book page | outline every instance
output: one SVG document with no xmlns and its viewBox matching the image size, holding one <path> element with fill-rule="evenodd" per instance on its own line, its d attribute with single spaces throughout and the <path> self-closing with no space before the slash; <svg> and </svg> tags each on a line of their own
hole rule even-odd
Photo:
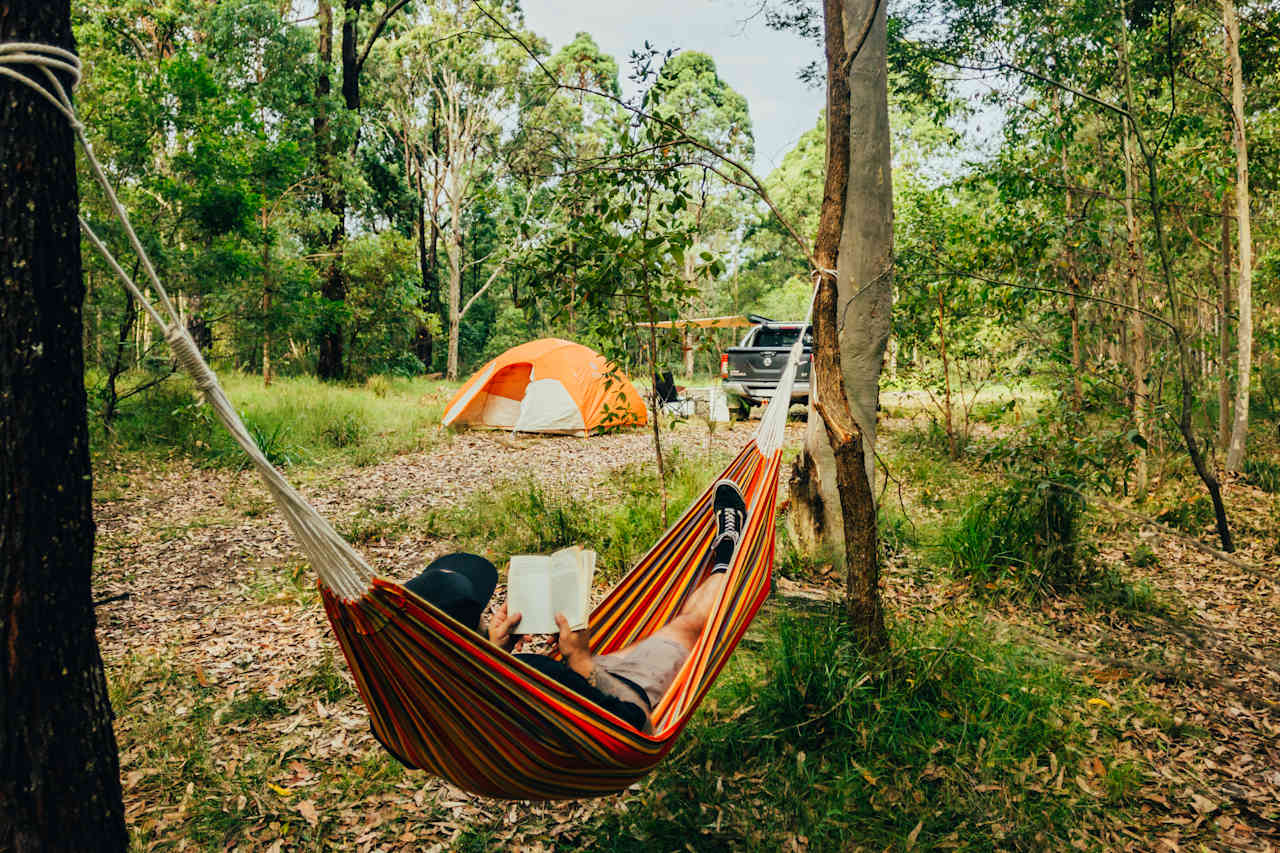
<svg viewBox="0 0 1280 853">
<path fill-rule="evenodd" d="M 554 618 L 554 610 L 550 610 L 549 591 L 551 561 L 549 557 L 538 555 L 514 555 L 511 559 L 507 582 L 507 605 L 509 613 L 520 612 L 522 617 L 515 630 L 521 634 L 544 633 L 554 633 L 558 631 Z"/>
<path fill-rule="evenodd" d="M 521 634 L 559 633 L 554 617 L 558 611 L 564 614 L 572 629 L 577 630 L 587 627 L 590 604 L 590 590 L 596 562 L 596 552 L 574 546 L 556 552 L 549 556 L 533 555 L 512 555 L 507 582 L 507 612 L 520 612 L 522 618 L 515 630 Z"/>
<path fill-rule="evenodd" d="M 564 614 L 571 628 L 585 626 L 585 615 L 581 606 L 579 559 L 581 550 L 575 547 L 561 550 L 552 554 L 550 558 L 551 566 L 549 576 L 549 602 L 554 626 L 554 614 L 559 612 Z"/>
</svg>

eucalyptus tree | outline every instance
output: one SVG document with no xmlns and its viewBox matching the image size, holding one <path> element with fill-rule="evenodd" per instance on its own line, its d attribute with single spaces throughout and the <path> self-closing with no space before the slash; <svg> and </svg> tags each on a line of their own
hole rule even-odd
<svg viewBox="0 0 1280 853">
<path fill-rule="evenodd" d="M 663 63 L 653 85 L 645 94 L 644 105 L 655 117 L 678 124 L 686 134 L 741 162 L 750 162 L 754 155 L 754 140 L 747 100 L 720 77 L 713 59 L 704 52 L 686 51 L 672 56 Z M 694 201 L 687 212 L 700 245 L 715 253 L 723 254 L 734 244 L 747 213 L 746 192 L 736 183 L 724 180 L 710 168 L 720 166 L 718 157 L 705 150 L 687 150 L 686 162 L 687 180 L 693 189 Z M 712 280 L 697 281 L 691 254 L 684 275 L 701 305 L 686 305 L 686 311 L 704 309 L 734 309 L 719 295 L 720 282 Z M 685 375 L 694 373 L 695 348 L 691 330 L 685 330 L 682 343 Z"/>
<path fill-rule="evenodd" d="M 1171 161 L 1179 146 L 1194 137 L 1197 125 L 1181 96 L 1185 78 L 1179 68 L 1196 43 L 1182 8 L 1114 5 L 1086 0 L 1068 5 L 1004 4 L 999 7 L 965 1 L 948 3 L 956 26 L 925 52 L 944 63 L 1007 73 L 1026 91 L 1058 91 L 1074 106 L 1108 120 L 1133 166 L 1127 187 L 1118 195 L 1127 202 L 1126 278 L 1132 283 L 1149 273 L 1159 285 L 1150 297 L 1132 286 L 1109 303 L 1153 323 L 1166 333 L 1175 358 L 1167 360 L 1176 377 L 1173 425 L 1213 503 L 1218 534 L 1224 550 L 1233 548 L 1219 481 L 1209 465 L 1196 426 L 1196 356 L 1187 305 L 1196 301 L 1183 285 L 1170 213 L 1184 203 L 1175 194 L 1177 170 Z M 1135 380 L 1143 380 L 1156 363 L 1130 362 Z M 1135 234 L 1140 209 L 1149 228 L 1149 237 Z M 1138 258 L 1139 239 L 1150 260 Z M 1145 388 L 1135 382 L 1134 398 Z"/>
<path fill-rule="evenodd" d="M 472 209 L 486 198 L 501 198 L 503 183 L 510 175 L 502 156 L 503 121 L 518 102 L 517 94 L 526 80 L 527 55 L 509 40 L 486 37 L 488 18 L 469 3 L 435 6 L 392 48 L 390 61 L 397 65 L 401 91 L 418 98 L 402 107 L 405 144 L 419 164 L 420 173 L 429 172 L 433 177 L 430 199 L 423 208 L 443 238 L 447 261 L 446 318 L 448 332 L 447 377 L 458 376 L 460 331 L 463 318 L 525 247 L 520 237 L 546 228 L 531 200 L 537 189 L 531 186 L 523 201 L 505 211 L 516 220 L 512 239 L 488 255 L 468 258 L 465 254 Z M 471 268 L 487 270 L 483 280 L 464 301 L 463 276 Z M 427 91 L 411 91 L 405 79 L 416 72 L 433 82 Z M 502 15 L 511 26 L 520 27 L 519 13 L 499 8 L 488 13 Z M 526 42 L 536 41 L 526 33 Z"/>
<path fill-rule="evenodd" d="M 316 63 L 314 93 L 314 149 L 320 206 L 329 219 L 324 228 L 325 262 L 323 266 L 321 296 L 326 304 L 318 345 L 317 371 L 322 379 L 341 379 L 345 374 L 345 303 L 347 286 L 341 263 L 347 229 L 348 188 L 361 140 L 362 74 L 377 42 L 397 20 L 397 15 L 409 5 L 409 0 L 343 0 L 339 50 L 341 102 L 335 101 L 332 88 L 335 10 L 332 0 L 316 0 Z"/>
<path fill-rule="evenodd" d="M 309 48 L 305 35 L 282 19 L 273 3 L 250 2 L 199 7 L 184 3 L 87 5 L 76 24 L 91 71 L 78 96 L 91 139 L 151 249 L 156 264 L 187 314 L 190 328 L 206 349 L 214 343 L 214 325 L 229 333 L 228 353 L 237 353 L 242 330 L 261 328 L 271 310 L 254 310 L 274 286 L 262 266 L 298 201 L 296 193 L 283 202 L 279 196 L 301 188 L 307 174 L 307 105 L 296 98 Z M 90 332 L 100 340 L 110 329 L 112 353 L 99 346 L 107 376 L 100 393 L 103 418 L 109 423 L 119 400 L 155 380 L 118 392 L 117 379 L 123 371 L 143 359 L 151 337 L 148 323 L 97 260 L 88 263 Z M 114 228 L 99 193 L 86 193 L 86 215 L 112 234 Z M 292 273 L 284 278 L 300 285 L 305 283 Z M 257 334 L 248 351 L 257 352 Z M 278 314 L 278 326 L 291 315 Z M 302 296 L 290 285 L 289 295 Z"/>
<path fill-rule="evenodd" d="M 1243 471 L 1248 429 L 1253 328 L 1252 315 L 1252 283 L 1253 253 L 1250 208 L 1249 171 L 1243 72 L 1240 51 L 1240 22 L 1234 0 L 1222 0 L 1224 43 L 1227 59 L 1227 75 L 1230 81 L 1232 142 L 1236 164 L 1236 179 L 1235 183 L 1238 269 L 1237 379 L 1233 421 L 1226 461 L 1227 471 Z"/>
<path fill-rule="evenodd" d="M 616 100 L 621 98 L 618 62 L 603 52 L 588 33 L 578 32 L 573 40 L 542 62 L 541 74 L 531 74 L 520 93 L 518 126 L 506 149 L 512 175 L 526 185 L 543 182 L 549 193 L 563 197 L 562 217 L 566 222 L 582 216 L 587 199 L 579 194 L 560 192 L 558 179 L 594 167 L 608 168 L 608 151 L 612 132 L 621 112 Z M 568 262 L 562 265 L 566 300 L 557 302 L 550 308 L 559 320 L 555 325 L 571 338 L 578 336 L 576 246 L 572 237 L 558 244 Z M 525 305 L 525 318 L 533 320 L 537 307 L 534 300 L 517 300 L 513 290 L 513 301 Z"/>
<path fill-rule="evenodd" d="M 563 192 L 586 203 L 568 208 L 566 225 L 544 246 L 544 266 L 550 272 L 532 285 L 542 299 L 563 301 L 562 281 L 572 273 L 576 284 L 575 307 L 592 340 L 619 370 L 627 365 L 633 351 L 640 350 L 653 389 L 657 388 L 662 359 L 655 322 L 676 318 L 695 291 L 684 274 L 689 265 L 714 277 L 722 270 L 719 262 L 706 251 L 694 256 L 696 229 L 686 214 L 694 198 L 673 142 L 678 132 L 665 125 L 634 124 L 621 115 L 614 120 L 602 154 L 611 164 L 609 168 L 580 170 L 567 175 Z M 665 523 L 667 517 L 666 476 L 659 415 L 651 418 Z M 654 412 L 661 411 L 654 398 Z"/>
<path fill-rule="evenodd" d="M 892 168 L 890 168 L 886 10 L 880 0 L 824 0 L 823 16 L 829 126 L 824 194 L 813 252 L 815 284 L 812 406 L 821 417 L 821 426 L 811 417 L 803 456 L 791 478 L 794 485 L 807 468 L 812 473 L 803 496 L 810 501 L 819 493 L 823 504 L 839 507 L 840 536 L 846 570 L 846 616 L 855 642 L 869 653 L 883 650 L 888 644 L 879 587 L 880 562 L 875 501 L 872 492 L 880 372 L 890 329 L 894 270 Z M 821 461 L 830 453 L 830 465 Z"/>
</svg>

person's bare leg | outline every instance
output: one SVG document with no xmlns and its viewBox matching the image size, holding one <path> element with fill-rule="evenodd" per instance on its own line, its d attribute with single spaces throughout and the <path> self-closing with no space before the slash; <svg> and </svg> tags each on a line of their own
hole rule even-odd
<svg viewBox="0 0 1280 853">
<path fill-rule="evenodd" d="M 724 571 L 712 575 L 699 585 L 685 603 L 678 615 L 664 627 L 655 632 L 655 636 L 666 636 L 680 643 L 687 648 L 692 648 L 701 634 L 703 629 L 722 593 L 727 576 Z"/>
</svg>

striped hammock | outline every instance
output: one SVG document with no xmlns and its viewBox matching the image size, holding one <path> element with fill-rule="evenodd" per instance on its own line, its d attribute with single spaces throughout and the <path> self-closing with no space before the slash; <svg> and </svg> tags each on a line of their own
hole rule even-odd
<svg viewBox="0 0 1280 853">
<path fill-rule="evenodd" d="M 375 578 L 372 589 L 356 601 L 344 601 L 321 586 L 328 616 L 356 679 L 377 738 L 407 766 L 423 768 L 467 790 L 489 796 L 523 799 L 557 799 L 599 795 L 621 790 L 644 776 L 663 758 L 724 665 L 768 593 L 774 546 L 774 508 L 780 452 L 764 456 L 752 441 L 722 475 L 738 482 L 749 502 L 748 522 L 728 575 L 725 591 L 676 681 L 653 714 L 653 735 L 645 734 L 471 632 L 398 584 Z M 700 579 L 715 528 L 709 488 L 590 615 L 589 642 L 597 655 L 617 651 L 652 633 L 676 615 Z"/>
<path fill-rule="evenodd" d="M 191 375 L 219 420 L 247 453 L 317 573 L 325 607 L 380 742 L 404 764 L 429 771 L 466 790 L 486 796 L 519 799 L 563 799 L 602 795 L 622 790 L 647 774 L 666 755 L 747 629 L 769 591 L 775 544 L 774 523 L 782 444 L 796 368 L 802 354 L 803 335 L 797 337 L 779 383 L 754 435 L 721 475 L 740 485 L 749 513 L 720 598 L 672 687 L 652 713 L 653 732 L 646 734 L 490 643 L 397 583 L 381 577 L 284 478 L 262 454 L 175 313 L 161 326 L 179 364 Z M 596 654 L 611 653 L 646 637 L 671 620 L 701 580 L 714 531 L 712 488 L 708 488 L 608 595 L 589 617 L 589 641 Z M 133 295 L 146 305 L 145 297 L 130 280 Z M 96 246 L 101 242 L 84 226 Z"/>
<path fill-rule="evenodd" d="M 645 734 L 479 637 L 398 584 L 376 576 L 371 567 L 264 457 L 196 347 L 93 152 L 67 90 L 55 72 L 67 74 L 73 87 L 81 77 L 80 59 L 65 49 L 43 44 L 0 41 L 0 74 L 27 85 L 67 118 L 82 145 L 87 162 L 136 253 L 158 305 L 132 279 L 82 216 L 81 230 L 163 332 L 179 364 L 189 373 L 219 420 L 248 455 L 317 573 L 326 610 L 368 709 L 375 736 L 404 763 L 430 771 L 469 791 L 493 797 L 555 799 L 600 795 L 624 789 L 650 771 L 668 751 L 731 654 L 768 593 L 774 552 L 774 518 L 783 433 L 804 336 L 800 334 L 756 433 L 722 475 L 737 482 L 748 502 L 748 521 L 730 567 L 722 595 L 677 679 L 653 713 L 653 734 Z M 714 531 L 709 488 L 590 615 L 589 638 L 596 653 L 611 653 L 648 636 L 672 618 L 698 583 Z M 26 73 L 37 68 L 43 79 Z"/>
</svg>

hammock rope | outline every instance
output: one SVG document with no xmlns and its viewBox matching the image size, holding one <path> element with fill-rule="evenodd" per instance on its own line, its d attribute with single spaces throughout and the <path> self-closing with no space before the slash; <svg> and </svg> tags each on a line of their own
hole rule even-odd
<svg viewBox="0 0 1280 853">
<path fill-rule="evenodd" d="M 92 149 L 59 72 L 69 77 L 72 90 L 81 78 L 80 60 L 74 53 L 48 44 L 0 42 L 0 74 L 32 88 L 67 118 L 156 295 L 160 307 L 131 278 L 83 216 L 79 219 L 82 232 L 161 330 L 180 366 L 189 374 L 218 419 L 251 460 L 318 575 L 323 602 L 380 742 L 406 765 L 425 769 L 477 794 L 518 799 L 594 796 L 621 790 L 643 777 L 665 756 L 718 675 L 769 592 L 774 550 L 774 516 L 786 420 L 805 335 L 798 335 L 777 386 L 753 436 L 720 476 L 736 481 L 748 502 L 748 519 L 729 568 L 723 593 L 671 689 L 652 712 L 653 733 L 640 731 L 478 636 L 400 585 L 380 577 L 263 455 L 191 338 Z M 596 655 L 617 651 L 651 634 L 673 618 L 702 579 L 715 528 L 710 486 L 589 614 L 588 641 Z M 23 66 L 38 68 L 46 84 L 19 69 Z M 806 312 L 805 326 L 811 322 L 816 286 Z"/>
</svg>

